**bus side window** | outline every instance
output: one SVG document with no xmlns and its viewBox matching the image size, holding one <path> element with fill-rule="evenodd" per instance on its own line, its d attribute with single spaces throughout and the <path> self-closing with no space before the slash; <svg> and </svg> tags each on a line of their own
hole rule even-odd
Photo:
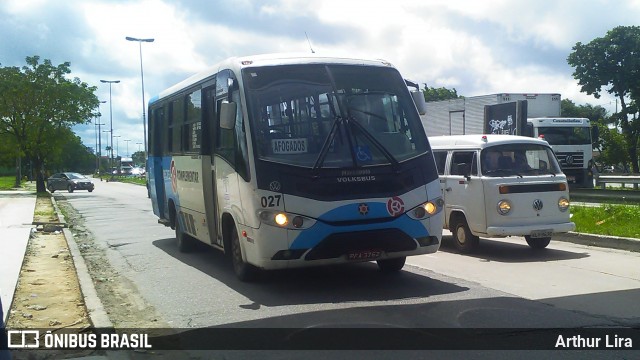
<svg viewBox="0 0 640 360">
<path fill-rule="evenodd" d="M 185 152 L 199 153 L 201 145 L 201 129 L 202 107 L 201 90 L 199 89 L 187 95 L 185 99 L 186 111 L 186 116 L 183 128 L 183 137 L 184 135 L 183 145 Z"/>
<path fill-rule="evenodd" d="M 229 70 L 223 70 L 217 74 L 216 83 L 216 130 L 217 134 L 216 145 L 216 153 L 226 159 L 245 180 L 249 179 L 248 161 L 247 157 L 248 153 L 246 141 L 246 135 L 243 116 L 243 109 L 240 94 L 234 74 Z M 223 101 L 231 101 L 237 104 L 236 122 L 234 129 L 225 129 L 220 126 L 220 107 Z"/>
<path fill-rule="evenodd" d="M 216 131 L 217 133 L 215 145 L 216 153 L 226 159 L 235 168 L 235 156 L 234 152 L 235 146 L 235 142 L 234 129 L 224 129 L 219 126 L 220 122 L 220 107 L 223 101 L 228 101 L 229 95 L 229 89 L 228 85 L 231 72 L 230 70 L 222 70 L 217 74 L 216 83 Z"/>
<path fill-rule="evenodd" d="M 171 136 L 169 143 L 171 153 L 182 153 L 184 149 L 183 146 L 183 138 L 182 134 L 184 119 L 184 98 L 180 98 L 175 100 L 170 103 L 170 120 L 169 125 Z"/>
</svg>

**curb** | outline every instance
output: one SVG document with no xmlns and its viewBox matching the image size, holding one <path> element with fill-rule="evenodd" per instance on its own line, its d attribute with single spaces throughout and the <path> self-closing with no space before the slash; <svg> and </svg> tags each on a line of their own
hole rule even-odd
<svg viewBox="0 0 640 360">
<path fill-rule="evenodd" d="M 587 233 L 571 232 L 566 233 L 553 234 L 552 241 L 564 241 L 583 245 L 623 250 L 636 252 L 640 252 L 640 239 L 591 234 Z"/>
<path fill-rule="evenodd" d="M 113 329 L 113 325 L 109 318 L 105 309 L 98 295 L 88 269 L 70 230 L 66 225 L 66 222 L 52 194 L 51 200 L 57 215 L 60 223 L 65 225 L 63 232 L 74 262 L 76 273 L 90 320 L 94 328 L 109 329 Z"/>
</svg>

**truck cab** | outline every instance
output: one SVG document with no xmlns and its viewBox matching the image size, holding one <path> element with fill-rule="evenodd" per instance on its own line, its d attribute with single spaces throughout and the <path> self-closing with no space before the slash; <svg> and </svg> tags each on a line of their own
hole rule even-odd
<svg viewBox="0 0 640 360">
<path fill-rule="evenodd" d="M 549 144 L 541 139 L 510 135 L 457 135 L 453 136 L 435 136 L 429 138 L 436 162 L 445 203 L 445 215 L 444 228 L 451 230 L 456 247 L 462 252 L 472 252 L 478 247 L 480 237 L 524 236 L 528 245 L 535 249 L 545 248 L 549 244 L 553 234 L 575 230 L 575 224 L 570 221 L 568 183 Z"/>
<path fill-rule="evenodd" d="M 597 127 L 592 128 L 589 118 L 570 118 L 548 117 L 541 117 L 527 119 L 527 133 L 526 135 L 543 139 L 549 143 L 553 149 L 563 172 L 566 175 L 568 183 L 577 185 L 583 187 L 593 187 L 593 177 L 591 173 L 591 166 L 593 162 L 592 149 L 592 143 L 598 139 Z"/>
</svg>

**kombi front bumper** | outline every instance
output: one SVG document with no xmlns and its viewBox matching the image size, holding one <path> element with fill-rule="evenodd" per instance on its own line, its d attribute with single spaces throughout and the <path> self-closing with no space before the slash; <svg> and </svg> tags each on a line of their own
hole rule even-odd
<svg viewBox="0 0 640 360">
<path fill-rule="evenodd" d="M 490 237 L 515 236 L 520 236 L 531 235 L 532 232 L 537 232 L 545 230 L 550 230 L 551 233 L 564 233 L 575 230 L 575 223 L 571 222 L 565 222 L 567 223 L 549 224 L 541 224 L 518 226 L 495 226 L 487 227 L 486 235 Z"/>
</svg>

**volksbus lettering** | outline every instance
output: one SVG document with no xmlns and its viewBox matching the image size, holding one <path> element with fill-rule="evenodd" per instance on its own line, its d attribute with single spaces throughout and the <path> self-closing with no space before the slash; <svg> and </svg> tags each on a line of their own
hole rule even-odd
<svg viewBox="0 0 640 360">
<path fill-rule="evenodd" d="M 354 177 L 339 177 L 338 176 L 337 181 L 341 183 L 354 182 L 362 182 L 375 181 L 375 176 L 356 176 Z"/>
</svg>

